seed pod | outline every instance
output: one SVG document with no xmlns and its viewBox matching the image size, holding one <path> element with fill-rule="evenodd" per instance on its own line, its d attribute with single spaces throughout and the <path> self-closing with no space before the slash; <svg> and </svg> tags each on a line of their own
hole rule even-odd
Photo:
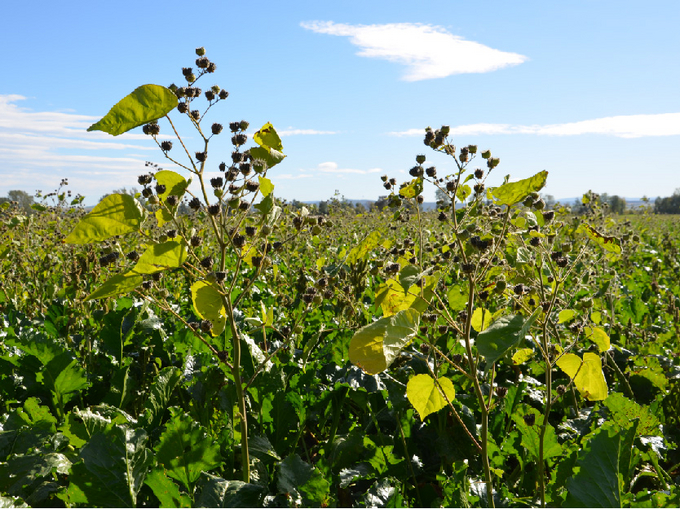
<svg viewBox="0 0 680 509">
<path fill-rule="evenodd" d="M 420 165 L 422 165 L 426 160 L 426 156 L 424 155 L 417 155 L 416 158 L 416 162 Z"/>
<path fill-rule="evenodd" d="M 201 260 L 200 263 L 201 266 L 206 269 L 210 269 L 212 267 L 213 263 L 213 258 L 210 256 L 208 256 Z"/>
<path fill-rule="evenodd" d="M 482 159 L 483 158 L 488 160 L 491 156 L 491 151 L 488 149 L 481 152 Z"/>
<path fill-rule="evenodd" d="M 212 329 L 212 322 L 209 320 L 205 319 L 200 322 L 200 328 L 202 332 L 206 333 L 210 333 Z"/>
<path fill-rule="evenodd" d="M 535 424 L 536 418 L 536 414 L 532 413 L 529 413 L 524 415 L 523 419 L 525 423 L 529 426 L 533 426 Z"/>
<path fill-rule="evenodd" d="M 506 397 L 507 395 L 508 390 L 507 387 L 502 387 L 502 386 L 496 388 L 496 393 L 499 399 L 502 399 Z"/>
</svg>

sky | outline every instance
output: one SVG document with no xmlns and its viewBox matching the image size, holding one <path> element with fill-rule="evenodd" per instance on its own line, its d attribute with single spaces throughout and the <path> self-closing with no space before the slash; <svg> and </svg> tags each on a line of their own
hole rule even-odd
<svg viewBox="0 0 680 509">
<path fill-rule="evenodd" d="M 547 169 L 549 176 L 544 192 L 559 198 L 576 197 L 589 190 L 632 198 L 667 196 L 680 186 L 680 1 L 575 0 L 564 2 L 494 0 L 422 2 L 391 0 L 203 2 L 49 2 L 41 0 L 4 5 L 0 49 L 0 197 L 12 190 L 51 192 L 66 177 L 71 192 L 86 195 L 85 204 L 93 205 L 110 190 L 135 187 L 147 160 L 165 169 L 176 169 L 140 128 L 118 137 L 86 130 L 121 99 L 142 84 L 184 84 L 181 67 L 195 67 L 195 48 L 204 47 L 218 70 L 197 82 L 204 90 L 216 84 L 230 92 L 230 97 L 210 110 L 205 123 L 248 120 L 251 132 L 270 121 L 281 135 L 286 159 L 268 173 L 278 197 L 305 201 L 324 200 L 338 194 L 351 199 L 376 199 L 384 193 L 381 174 L 403 181 L 420 153 L 443 175 L 453 172 L 453 162 L 422 144 L 424 128 L 450 125 L 452 141 L 458 148 L 472 143 L 500 158 L 500 164 L 488 177 L 487 186 L 499 185 L 508 173 L 514 181 Z M 209 177 L 218 175 L 218 164 L 231 158 L 230 136 L 226 133 L 212 140 L 208 163 Z M 200 149 L 190 124 L 175 111 L 171 114 L 191 151 Z M 434 187 L 427 186 L 424 198 L 434 202 Z M 170 136 L 168 125 L 161 123 L 161 135 Z M 479 158 L 469 168 L 486 167 Z"/>
</svg>

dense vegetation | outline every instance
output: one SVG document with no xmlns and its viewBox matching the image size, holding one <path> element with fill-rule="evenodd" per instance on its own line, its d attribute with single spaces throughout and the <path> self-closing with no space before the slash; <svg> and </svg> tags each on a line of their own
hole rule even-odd
<svg viewBox="0 0 680 509">
<path fill-rule="evenodd" d="M 595 194 L 584 195 L 581 215 L 562 208 L 548 210 L 540 194 L 548 172 L 488 189 L 485 181 L 501 160 L 475 146 L 455 147 L 446 127 L 423 131 L 427 149 L 447 156 L 451 170 L 437 169 L 419 154 L 406 182 L 383 176 L 388 206 L 361 214 L 330 202 L 325 216 L 311 214 L 304 206 L 276 201 L 272 168 L 286 157 L 274 127 L 267 123 L 252 136 L 256 145 L 246 150 L 248 122 L 229 123 L 233 155 L 229 164 L 208 160 L 209 146 L 227 136 L 221 123 L 208 124 L 206 112 L 229 95 L 217 85 L 203 93 L 195 82 L 216 69 L 199 48 L 196 69 L 183 68 L 186 87 L 144 85 L 122 100 L 94 128 L 116 135 L 140 125 L 178 171 L 154 168 L 139 177 L 140 194 L 108 194 L 88 215 L 62 190 L 33 206 L 33 215 L 11 201 L 0 205 L 0 328 L 0 501 L 1 505 L 157 507 L 302 506 L 622 506 L 655 507 L 680 505 L 680 411 L 678 220 L 645 215 L 611 218 Z M 435 213 L 419 210 L 425 185 L 435 186 L 446 198 Z M 175 115 L 189 123 L 201 145 L 190 150 Z M 195 197 L 184 174 L 200 184 Z"/>
</svg>

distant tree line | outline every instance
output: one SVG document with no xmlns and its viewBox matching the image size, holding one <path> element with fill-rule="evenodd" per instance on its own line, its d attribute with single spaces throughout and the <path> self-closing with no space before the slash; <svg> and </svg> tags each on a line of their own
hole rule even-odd
<svg viewBox="0 0 680 509">
<path fill-rule="evenodd" d="M 680 214 L 680 188 L 677 188 L 671 196 L 663 198 L 659 197 L 655 199 L 654 206 L 654 212 L 658 214 Z"/>
</svg>

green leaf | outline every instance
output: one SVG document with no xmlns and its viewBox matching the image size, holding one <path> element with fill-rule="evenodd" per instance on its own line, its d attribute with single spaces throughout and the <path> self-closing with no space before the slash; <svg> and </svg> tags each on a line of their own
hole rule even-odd
<svg viewBox="0 0 680 509">
<path fill-rule="evenodd" d="M 456 197 L 457 197 L 459 201 L 463 202 L 470 196 L 472 191 L 471 190 L 470 186 L 465 184 L 466 185 L 461 185 L 457 188 L 456 193 Z"/>
<path fill-rule="evenodd" d="M 270 179 L 266 178 L 267 177 L 258 176 L 260 187 L 260 191 L 264 197 L 265 197 L 272 193 L 274 189 L 274 186 Z"/>
<path fill-rule="evenodd" d="M 661 432 L 659 428 L 660 423 L 658 419 L 652 412 L 648 406 L 641 405 L 634 401 L 627 398 L 619 393 L 613 393 L 605 399 L 603 403 L 609 411 L 610 415 L 608 419 L 610 419 L 622 428 L 627 428 L 636 420 L 638 420 L 637 434 L 644 436 L 660 436 Z"/>
<path fill-rule="evenodd" d="M 187 495 L 180 492 L 179 488 L 165 473 L 162 469 L 155 468 L 146 477 L 145 484 L 151 488 L 154 494 L 159 500 L 161 508 L 174 508 L 172 507 L 188 508 L 192 507 L 191 498 Z"/>
<path fill-rule="evenodd" d="M 225 327 L 226 323 L 226 312 L 220 292 L 216 289 L 214 285 L 206 281 L 202 280 L 194 283 L 191 287 L 192 300 L 196 314 L 201 318 L 206 319 L 211 321 L 213 325 L 211 332 L 214 336 L 221 334 Z"/>
<path fill-rule="evenodd" d="M 187 251 L 184 243 L 173 240 L 158 244 L 154 244 L 148 247 L 139 259 L 137 263 L 128 274 L 151 274 L 169 269 L 181 267 L 187 259 Z"/>
<path fill-rule="evenodd" d="M 184 177 L 174 171 L 166 170 L 161 170 L 154 174 L 154 177 L 158 184 L 161 184 L 165 186 L 165 191 L 157 196 L 162 202 L 170 195 L 176 196 L 181 199 L 187 188 L 189 183 Z"/>
<path fill-rule="evenodd" d="M 491 188 L 490 192 L 496 205 L 506 205 L 511 206 L 521 201 L 532 192 L 536 192 L 544 187 L 548 176 L 548 172 L 544 170 L 531 177 L 515 182 L 504 184 L 499 187 Z"/>
<path fill-rule="evenodd" d="M 158 445 L 154 449 L 157 459 L 165 468 L 168 475 L 183 484 L 189 492 L 192 492 L 195 483 L 203 471 L 211 470 L 217 468 L 221 463 L 220 446 L 207 436 L 205 429 L 197 423 L 187 414 L 176 408 L 171 408 L 172 416 L 166 425 L 166 429 L 160 437 Z"/>
<path fill-rule="evenodd" d="M 151 429 L 158 427 L 163 416 L 170 402 L 173 393 L 182 376 L 181 371 L 175 367 L 166 367 L 160 371 L 152 385 L 145 403 L 145 417 L 147 422 Z"/>
<path fill-rule="evenodd" d="M 147 439 L 146 431 L 139 429 L 134 430 L 121 426 L 116 426 L 104 433 L 97 433 L 81 450 L 80 454 L 83 461 L 73 465 L 69 478 L 70 482 L 67 495 L 72 504 L 83 504 L 93 507 L 136 507 L 137 495 L 142 486 L 147 470 L 153 459 L 152 452 L 145 447 Z"/>
<path fill-rule="evenodd" d="M 375 230 L 361 241 L 360 243 L 351 250 L 347 258 L 347 263 L 354 264 L 361 260 L 366 259 L 371 251 L 380 245 L 380 242 L 382 238 L 382 232 Z"/>
<path fill-rule="evenodd" d="M 540 307 L 527 319 L 520 315 L 508 315 L 500 317 L 483 331 L 479 333 L 476 339 L 476 345 L 478 350 L 485 358 L 488 363 L 496 362 L 508 349 L 517 344 L 524 338 L 530 327 L 542 311 Z"/>
<path fill-rule="evenodd" d="M 382 318 L 360 329 L 355 333 L 350 342 L 349 353 L 350 361 L 365 371 L 370 374 L 377 374 L 387 369 L 396 358 L 404 347 L 409 343 L 418 331 L 420 315 L 415 309 L 408 309 L 399 312 L 392 316 Z"/>
<path fill-rule="evenodd" d="M 240 508 L 261 507 L 265 492 L 262 486 L 254 484 L 249 484 L 242 481 L 228 480 L 208 474 L 203 474 L 207 480 L 202 486 L 195 507 L 236 508 Z"/>
<path fill-rule="evenodd" d="M 100 130 L 115 136 L 119 135 L 139 126 L 161 118 L 174 109 L 178 103 L 176 95 L 170 90 L 162 86 L 149 84 L 141 86 L 117 103 L 101 120 L 89 127 L 88 131 Z"/>
<path fill-rule="evenodd" d="M 450 308 L 454 311 L 459 311 L 464 309 L 467 307 L 468 299 L 468 287 L 463 284 L 457 284 L 450 288 L 447 295 Z"/>
<path fill-rule="evenodd" d="M 408 383 L 406 391 L 407 397 L 413 406 L 419 413 L 421 420 L 447 406 L 447 401 L 442 395 L 442 389 L 449 401 L 453 401 L 455 397 L 455 390 L 450 379 L 442 377 L 436 380 L 441 388 L 437 386 L 434 379 L 429 374 L 419 374 L 411 378 Z"/>
<path fill-rule="evenodd" d="M 50 361 L 41 372 L 37 376 L 37 381 L 44 381 L 45 386 L 49 388 L 53 393 L 60 407 L 71 399 L 75 393 L 87 387 L 88 383 L 84 370 L 80 367 L 77 359 L 74 359 L 70 352 L 65 352 Z"/>
<path fill-rule="evenodd" d="M 286 457 L 280 464 L 279 469 L 277 483 L 278 492 L 282 494 L 288 493 L 302 498 L 302 507 L 326 507 L 324 503 L 328 497 L 330 485 L 323 477 L 319 470 L 306 463 L 297 455 L 297 454 Z"/>
<path fill-rule="evenodd" d="M 590 401 L 597 401 L 604 400 L 607 396 L 608 388 L 603 374 L 601 361 L 599 355 L 589 352 L 585 352 L 582 360 L 578 355 L 570 353 L 565 354 L 557 360 L 558 367 L 574 380 L 574 384 L 579 391 Z"/>
<path fill-rule="evenodd" d="M 272 149 L 279 151 L 283 150 L 281 139 L 271 123 L 267 123 L 254 134 L 254 141 L 263 148 Z"/>
<path fill-rule="evenodd" d="M 575 311 L 570 309 L 567 309 L 560 311 L 558 315 L 558 321 L 559 323 L 563 323 L 571 321 L 576 315 Z"/>
<path fill-rule="evenodd" d="M 144 280 L 143 276 L 134 274 L 131 272 L 115 275 L 110 278 L 103 284 L 93 292 L 84 299 L 86 300 L 100 299 L 122 295 L 128 293 L 138 287 Z"/>
<path fill-rule="evenodd" d="M 77 244 L 85 244 L 102 241 L 116 235 L 123 235 L 138 230 L 143 218 L 143 212 L 137 200 L 132 196 L 124 194 L 113 194 L 106 197 L 88 214 L 79 222 L 71 233 L 64 239 L 64 243 Z"/>
<path fill-rule="evenodd" d="M 620 259 L 622 251 L 619 238 L 607 236 L 600 233 L 590 225 L 586 223 L 582 223 L 577 230 L 579 232 L 583 232 L 601 248 L 605 251 L 605 257 L 610 261 L 615 261 Z"/>
<path fill-rule="evenodd" d="M 516 426 L 521 433 L 521 445 L 532 455 L 534 460 L 538 460 L 540 448 L 540 439 L 539 434 L 543 420 L 543 416 L 536 410 L 531 408 L 524 414 L 514 413 L 512 416 Z M 562 448 L 559 443 L 553 426 L 548 423 L 544 438 L 543 461 L 552 457 L 562 456 L 563 452 Z M 535 415 L 535 424 L 531 426 L 527 425 L 524 419 L 524 415 L 531 413 Z"/>
<path fill-rule="evenodd" d="M 403 187 L 399 191 L 399 195 L 407 199 L 414 198 L 422 193 L 423 189 L 423 178 L 419 177 L 413 179 L 409 184 Z"/>
<path fill-rule="evenodd" d="M 606 352 L 610 347 L 610 338 L 602 328 L 598 327 L 590 328 L 592 327 L 585 327 L 584 331 L 587 338 L 597 345 L 600 353 Z"/>
<path fill-rule="evenodd" d="M 607 423 L 596 430 L 593 436 L 579 453 L 576 465 L 578 470 L 566 483 L 568 494 L 566 502 L 568 507 L 622 507 L 622 495 L 625 490 L 626 481 L 630 467 L 631 450 L 636 432 L 636 423 L 623 432 L 618 426 Z"/>
</svg>

